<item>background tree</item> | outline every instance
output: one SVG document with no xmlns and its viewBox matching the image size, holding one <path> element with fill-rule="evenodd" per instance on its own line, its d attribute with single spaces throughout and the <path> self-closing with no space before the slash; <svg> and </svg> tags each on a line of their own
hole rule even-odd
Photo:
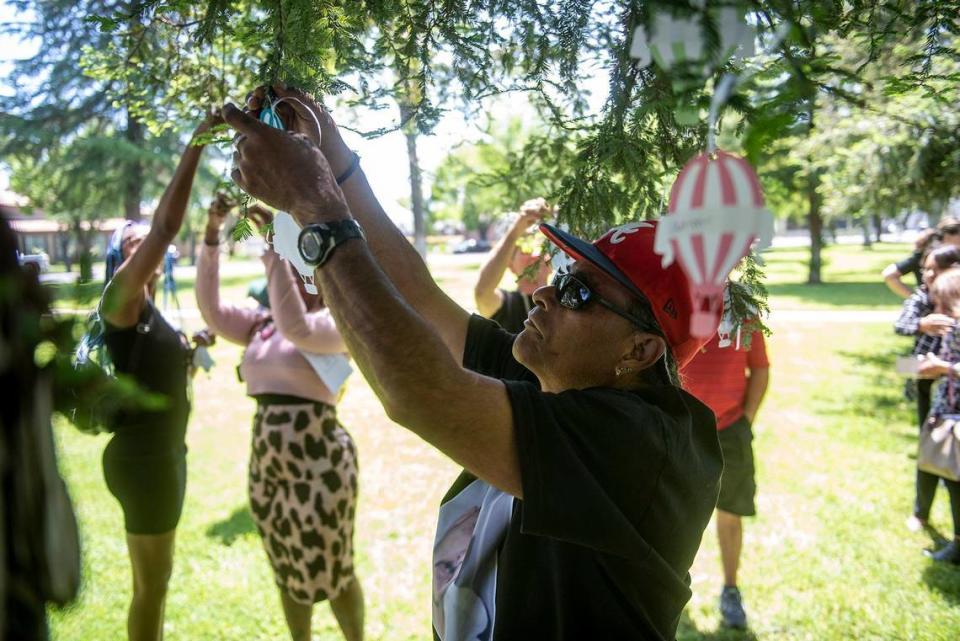
<svg viewBox="0 0 960 641">
<path fill-rule="evenodd" d="M 521 117 L 513 117 L 500 123 L 489 117 L 485 133 L 478 141 L 460 145 L 446 156 L 436 170 L 431 195 L 432 208 L 435 219 L 458 221 L 468 230 L 484 236 L 489 226 L 497 221 L 506 212 L 514 211 L 526 199 L 543 196 L 553 203 L 559 192 L 562 178 L 551 163 L 562 157 L 561 165 L 569 163 L 573 154 L 573 148 L 565 138 L 550 131 L 542 123 L 532 126 L 526 125 Z"/>
<path fill-rule="evenodd" d="M 21 16 L 34 18 L 5 25 L 4 31 L 38 45 L 36 55 L 14 62 L 6 82 L 14 90 L 11 95 L 0 97 L 0 151 L 5 159 L 13 158 L 42 168 L 46 155 L 82 136 L 89 142 L 92 136 L 100 136 L 97 148 L 116 157 L 109 165 L 111 174 L 105 174 L 101 168 L 91 164 L 85 172 L 79 165 L 62 177 L 97 183 L 109 181 L 123 186 L 122 201 L 124 216 L 138 220 L 143 196 L 145 154 L 132 151 L 146 149 L 144 127 L 137 114 L 136 98 L 113 78 L 92 79 L 84 73 L 86 53 L 104 48 L 108 41 L 86 21 L 89 16 L 120 13 L 135 14 L 132 8 L 138 3 L 113 0 L 84 0 L 79 2 L 54 0 L 47 2 L 11 2 Z M 118 45 L 123 52 L 117 67 L 135 68 L 143 57 L 153 55 L 149 34 L 134 18 L 128 19 Z M 117 144 L 113 151 L 105 147 L 111 139 Z M 64 154 L 75 158 L 76 149 Z"/>
<path fill-rule="evenodd" d="M 416 102 L 408 101 L 403 112 L 421 133 L 431 130 L 447 101 L 455 98 L 466 110 L 476 109 L 484 97 L 503 92 L 525 92 L 577 151 L 570 163 L 557 169 L 565 175 L 558 192 L 562 219 L 576 232 L 589 235 L 627 218 L 656 216 L 662 211 L 663 189 L 692 155 L 704 147 L 706 122 L 677 115 L 706 111 L 715 83 L 724 73 L 742 71 L 746 63 L 715 58 L 721 46 L 715 11 L 727 2 L 632 1 L 624 3 L 575 0 L 542 3 L 531 0 L 455 0 L 448 2 L 355 3 L 338 1 L 280 0 L 259 3 L 212 0 L 198 7 L 191 2 L 147 0 L 123 11 L 98 15 L 102 29 L 113 34 L 113 45 L 105 48 L 103 72 L 124 77 L 129 88 L 163 77 L 174 90 L 138 93 L 145 100 L 131 103 L 144 118 L 184 107 L 184 96 L 210 95 L 210 79 L 182 60 L 221 48 L 223 60 L 235 54 L 249 61 L 260 81 L 282 78 L 319 94 L 340 94 L 374 101 L 417 87 Z M 957 75 L 937 72 L 937 61 L 960 59 L 955 40 L 960 30 L 960 1 L 884 0 L 868 3 L 827 3 L 811 0 L 753 0 L 742 5 L 771 54 L 758 60 L 763 67 L 728 99 L 721 127 L 735 126 L 753 160 L 768 142 L 805 131 L 813 135 L 824 122 L 818 114 L 825 96 L 858 104 L 864 99 L 857 86 L 896 43 L 906 42 L 912 52 L 898 67 L 883 70 L 873 86 L 889 95 L 915 89 L 930 91 L 938 79 L 956 84 Z M 705 48 L 714 61 L 705 80 L 699 63 L 639 68 L 628 54 L 635 27 L 650 23 L 657 11 L 690 17 L 702 24 Z M 818 282 L 823 168 L 807 153 L 794 176 L 803 179 L 812 236 L 810 282 Z M 124 26 L 133 20 L 147 43 L 188 38 L 192 47 L 167 48 L 168 58 L 147 60 L 134 70 L 123 61 Z M 609 77 L 609 98 L 598 111 L 590 111 L 585 88 L 598 72 Z M 866 53 L 863 61 L 850 66 L 828 39 L 846 40 Z M 787 24 L 783 39 L 773 38 Z"/>
</svg>

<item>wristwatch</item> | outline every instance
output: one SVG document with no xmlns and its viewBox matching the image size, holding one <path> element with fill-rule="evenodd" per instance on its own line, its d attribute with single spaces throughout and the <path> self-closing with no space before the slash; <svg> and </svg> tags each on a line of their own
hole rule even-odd
<svg viewBox="0 0 960 641">
<path fill-rule="evenodd" d="M 358 223 L 352 219 L 306 225 L 299 234 L 297 244 L 300 256 L 307 265 L 313 267 L 320 267 L 328 260 L 337 246 L 351 239 L 365 239 L 362 229 Z"/>
</svg>

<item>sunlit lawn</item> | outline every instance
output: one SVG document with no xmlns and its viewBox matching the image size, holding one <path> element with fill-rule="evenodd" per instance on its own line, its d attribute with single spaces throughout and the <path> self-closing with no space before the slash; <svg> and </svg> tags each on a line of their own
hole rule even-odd
<svg viewBox="0 0 960 641">
<path fill-rule="evenodd" d="M 899 308 L 900 301 L 883 283 L 880 274 L 884 267 L 909 256 L 913 250 L 912 245 L 901 243 L 882 243 L 867 249 L 857 245 L 832 245 L 825 248 L 822 254 L 822 277 L 827 282 L 817 285 L 807 285 L 809 247 L 780 248 L 764 253 L 769 294 L 777 307 L 792 309 L 842 308 L 848 310 L 886 308 Z M 902 279 L 910 288 L 916 284 L 911 274 Z"/>
<path fill-rule="evenodd" d="M 909 406 L 901 399 L 901 381 L 892 371 L 893 356 L 906 347 L 885 322 L 775 324 L 770 344 L 773 386 L 757 422 L 756 450 L 759 468 L 759 516 L 747 522 L 741 582 L 754 630 L 747 635 L 719 630 L 715 605 L 722 579 L 712 524 L 692 573 L 693 599 L 681 622 L 680 639 L 883 639 L 950 640 L 960 632 L 960 569 L 935 567 L 919 553 L 930 540 L 906 532 L 903 523 L 910 510 L 916 439 Z M 252 406 L 234 372 L 240 348 L 218 343 L 213 353 L 218 365 L 211 376 L 199 375 L 194 383 L 194 410 L 188 437 L 190 474 L 185 512 L 178 531 L 177 559 L 167 611 L 167 639 L 284 639 L 286 632 L 270 572 L 246 508 L 246 462 Z M 361 490 L 357 531 L 358 570 L 367 596 L 368 638 L 388 640 L 430 639 L 429 560 L 437 504 L 458 470 L 440 455 L 388 420 L 364 381 L 355 375 L 341 406 L 341 418 L 356 439 L 360 452 Z M 99 460 L 106 438 L 84 436 L 60 425 L 61 459 L 80 515 L 84 547 L 84 591 L 77 606 L 51 617 L 56 640 L 122 639 L 130 581 L 119 508 L 104 486 Z M 768 257 L 775 308 L 843 308 L 851 293 L 801 299 L 802 287 L 782 295 L 773 288 L 801 279 L 805 270 L 789 261 L 805 256 L 802 250 L 779 250 Z M 910 251 L 902 245 L 865 252 L 857 247 L 830 248 L 826 276 L 834 269 L 849 283 L 875 282 L 882 266 Z M 461 303 L 468 304 L 477 260 L 435 262 L 435 276 Z M 893 310 L 897 301 L 881 287 L 874 293 L 855 288 L 864 308 L 880 305 Z M 315 638 L 338 639 L 333 616 L 322 606 L 315 617 Z M 945 533 L 950 527 L 945 491 L 940 490 L 932 520 Z M 232 283 L 229 295 L 242 297 L 243 283 Z"/>
</svg>

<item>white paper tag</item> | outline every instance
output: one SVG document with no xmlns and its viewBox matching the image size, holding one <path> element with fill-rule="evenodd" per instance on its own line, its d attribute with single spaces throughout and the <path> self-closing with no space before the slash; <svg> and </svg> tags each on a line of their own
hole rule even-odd
<svg viewBox="0 0 960 641">
<path fill-rule="evenodd" d="M 204 371 L 209 373 L 215 363 L 206 346 L 201 345 L 194 350 L 193 357 L 193 365 L 195 369 L 203 369 Z"/>
<path fill-rule="evenodd" d="M 279 256 L 292 264 L 297 270 L 304 282 L 306 291 L 311 294 L 319 293 L 314 282 L 315 274 L 314 267 L 306 264 L 300 255 L 298 244 L 298 240 L 301 228 L 294 218 L 290 214 L 280 211 L 274 216 L 272 244 L 273 249 Z"/>
<path fill-rule="evenodd" d="M 353 370 L 347 357 L 341 354 L 317 354 L 301 350 L 300 351 L 329 390 L 336 395 Z"/>
</svg>

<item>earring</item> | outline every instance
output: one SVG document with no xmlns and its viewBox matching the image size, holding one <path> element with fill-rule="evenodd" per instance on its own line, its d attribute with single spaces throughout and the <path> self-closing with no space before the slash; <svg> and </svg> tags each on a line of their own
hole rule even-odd
<svg viewBox="0 0 960 641">
<path fill-rule="evenodd" d="M 632 371 L 632 369 L 628 367 L 622 367 L 618 366 L 615 370 L 617 376 L 619 377 L 625 374 L 633 372 Z"/>
</svg>

